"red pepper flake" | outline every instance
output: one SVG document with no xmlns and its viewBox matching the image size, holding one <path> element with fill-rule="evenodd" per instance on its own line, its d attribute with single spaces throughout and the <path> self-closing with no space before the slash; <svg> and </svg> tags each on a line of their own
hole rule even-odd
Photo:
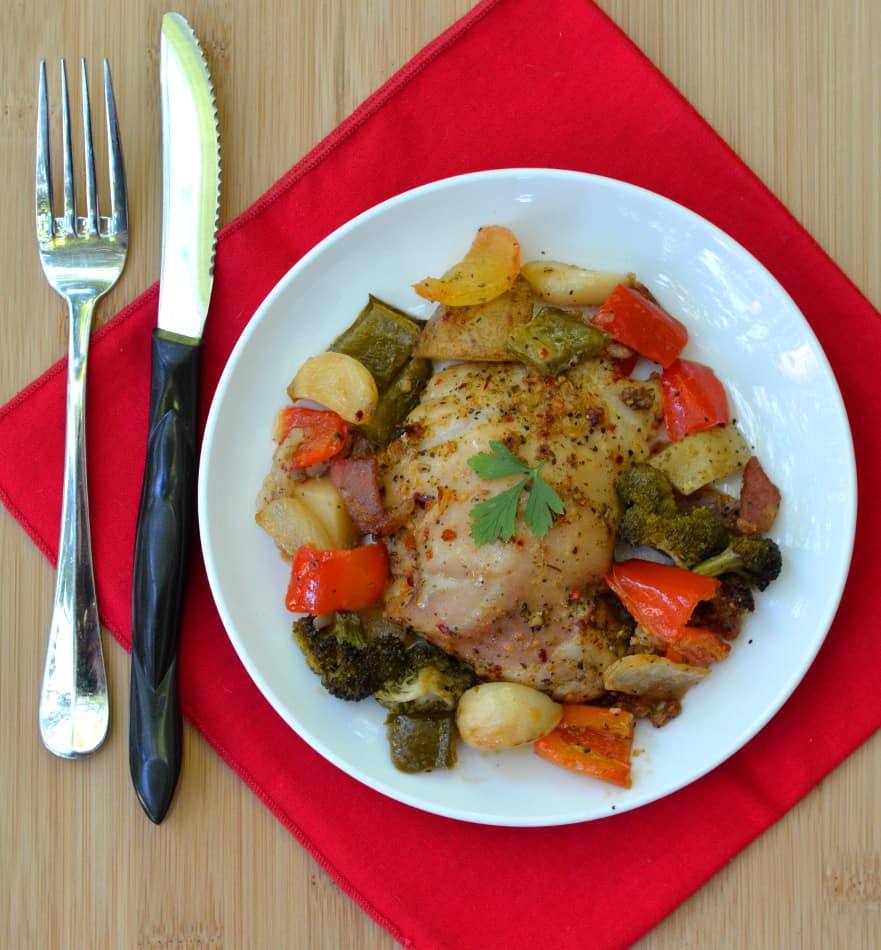
<svg viewBox="0 0 881 950">
<path fill-rule="evenodd" d="M 592 429 L 602 424 L 604 420 L 604 411 L 602 407 L 598 407 L 590 406 L 586 411 L 586 417 Z"/>
<path fill-rule="evenodd" d="M 538 650 L 538 655 L 540 662 L 544 663 L 547 662 L 547 654 L 546 649 L 543 647 Z"/>
<path fill-rule="evenodd" d="M 449 542 L 455 540 L 457 537 L 457 531 L 448 528 L 443 531 L 441 537 L 443 541 Z"/>
<path fill-rule="evenodd" d="M 437 628 L 440 633 L 445 636 L 449 636 L 451 631 L 447 625 L 442 623 L 437 623 Z"/>
</svg>

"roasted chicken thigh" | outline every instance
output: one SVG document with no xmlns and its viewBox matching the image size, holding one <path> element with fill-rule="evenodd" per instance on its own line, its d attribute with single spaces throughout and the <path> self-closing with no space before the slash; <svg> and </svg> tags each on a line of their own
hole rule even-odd
<svg viewBox="0 0 881 950">
<path fill-rule="evenodd" d="M 379 482 L 390 517 L 386 534 L 391 574 L 385 597 L 385 615 L 471 663 L 482 678 L 519 682 L 536 687 L 559 700 L 586 701 L 603 693 L 601 671 L 625 651 L 628 637 L 606 598 L 603 579 L 611 564 L 620 514 L 614 483 L 623 467 L 645 458 L 663 420 L 658 382 L 617 378 L 613 362 L 594 358 L 555 378 L 543 377 L 516 363 L 459 363 L 436 370 L 416 408 L 407 417 L 404 434 L 379 455 Z M 541 539 L 522 520 L 523 498 L 514 538 L 477 546 L 472 538 L 470 513 L 477 504 L 515 484 L 519 476 L 482 480 L 467 463 L 471 457 L 488 450 L 490 441 L 501 441 L 530 467 L 544 461 L 540 476 L 560 494 L 565 510 Z"/>
</svg>

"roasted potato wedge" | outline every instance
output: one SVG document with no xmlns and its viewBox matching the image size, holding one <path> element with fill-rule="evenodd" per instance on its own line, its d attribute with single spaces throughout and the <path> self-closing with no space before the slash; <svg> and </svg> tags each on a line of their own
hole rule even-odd
<svg viewBox="0 0 881 950">
<path fill-rule="evenodd" d="M 284 557 L 291 559 L 302 545 L 309 544 L 320 550 L 338 550 L 351 547 L 357 542 L 358 536 L 339 494 L 327 476 L 291 484 L 288 495 L 272 499 L 259 509 L 256 515 L 256 521 L 272 538 Z"/>
<path fill-rule="evenodd" d="M 603 683 L 606 690 L 615 692 L 659 698 L 679 698 L 692 686 L 709 674 L 709 669 L 677 663 L 661 656 L 646 654 L 637 654 L 622 657 L 607 667 L 603 674 Z"/>
<path fill-rule="evenodd" d="M 344 549 L 354 546 L 358 541 L 358 533 L 353 524 L 340 494 L 328 476 L 313 478 L 296 484 L 292 490 L 292 497 L 301 501 L 320 522 L 328 533 L 332 543 L 332 549 Z"/>
<path fill-rule="evenodd" d="M 669 445 L 647 460 L 650 464 L 666 473 L 677 490 L 685 495 L 691 494 L 707 484 L 730 474 L 745 464 L 751 456 L 751 450 L 744 437 L 734 424 L 717 426 L 689 435 Z"/>
<path fill-rule="evenodd" d="M 264 479 L 256 500 L 256 507 L 258 511 L 277 498 L 290 496 L 293 486 L 299 480 L 275 461 Z"/>
<path fill-rule="evenodd" d="M 330 535 L 318 517 L 299 499 L 286 496 L 272 500 L 257 512 L 256 519 L 258 525 L 269 534 L 284 557 L 290 559 L 302 545 L 308 544 L 320 550 L 331 550 L 333 546 Z"/>
<path fill-rule="evenodd" d="M 291 400 L 305 399 L 314 402 L 334 411 L 347 422 L 354 424 L 368 422 L 375 412 L 378 400 L 378 388 L 370 371 L 358 360 L 344 353 L 328 351 L 306 359 L 287 390 Z"/>
<path fill-rule="evenodd" d="M 507 350 L 506 342 L 513 328 L 529 322 L 533 312 L 533 297 L 531 289 L 525 280 L 517 279 L 511 288 L 489 302 L 465 307 L 440 306 L 427 323 L 415 350 L 416 356 L 440 360 L 452 359 L 459 360 L 510 361 L 515 357 Z"/>
</svg>

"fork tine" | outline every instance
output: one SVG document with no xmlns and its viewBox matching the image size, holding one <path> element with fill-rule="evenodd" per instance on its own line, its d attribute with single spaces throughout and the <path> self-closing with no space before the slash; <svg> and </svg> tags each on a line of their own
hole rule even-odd
<svg viewBox="0 0 881 950">
<path fill-rule="evenodd" d="M 109 65 L 106 58 L 103 64 L 108 147 L 111 212 L 111 234 L 127 234 L 128 229 L 127 212 L 127 197 L 124 166 L 119 133 L 118 120 Z"/>
<path fill-rule="evenodd" d="M 51 188 L 51 171 L 49 137 L 49 127 L 45 61 L 41 61 L 39 78 L 37 133 L 36 172 L 36 223 L 38 240 L 43 241 L 50 240 L 53 233 L 53 226 Z"/>
<path fill-rule="evenodd" d="M 86 63 L 86 59 L 81 59 L 81 68 L 82 102 L 84 142 L 86 196 L 87 212 L 86 217 L 87 233 L 98 234 L 98 207 L 94 153 L 93 146 L 90 104 Z"/>
<path fill-rule="evenodd" d="M 64 60 L 61 60 L 62 113 L 63 165 L 63 200 L 64 206 L 63 225 L 65 233 L 73 236 L 76 232 L 76 201 L 71 140 L 71 126 L 66 68 Z"/>
</svg>

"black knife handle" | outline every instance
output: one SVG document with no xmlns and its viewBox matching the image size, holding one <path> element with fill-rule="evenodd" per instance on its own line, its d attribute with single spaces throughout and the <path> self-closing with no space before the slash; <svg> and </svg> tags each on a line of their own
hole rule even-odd
<svg viewBox="0 0 881 950">
<path fill-rule="evenodd" d="M 171 802 L 180 772 L 182 731 L 177 678 L 177 658 L 182 597 L 195 520 L 199 347 L 157 330 L 153 332 L 149 429 L 143 485 L 137 527 L 134 556 L 129 747 L 129 761 L 132 781 L 145 812 L 154 823 L 161 823 Z"/>
</svg>

